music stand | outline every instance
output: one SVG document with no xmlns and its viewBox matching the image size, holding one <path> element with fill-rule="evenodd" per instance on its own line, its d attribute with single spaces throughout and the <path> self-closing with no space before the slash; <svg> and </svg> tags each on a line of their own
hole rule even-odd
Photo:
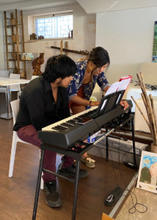
<svg viewBox="0 0 157 220">
<path fill-rule="evenodd" d="M 101 101 L 97 110 L 94 114 L 94 117 L 96 117 L 110 111 L 116 107 L 118 104 L 119 106 L 120 101 L 121 101 L 124 94 L 125 90 L 120 90 L 122 91 L 118 91 L 108 95 L 104 96 L 103 97 L 101 100 Z"/>
</svg>

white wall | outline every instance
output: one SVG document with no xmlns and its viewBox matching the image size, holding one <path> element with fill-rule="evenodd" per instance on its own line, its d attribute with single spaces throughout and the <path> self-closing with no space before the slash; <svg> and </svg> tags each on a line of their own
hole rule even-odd
<svg viewBox="0 0 157 220">
<path fill-rule="evenodd" d="M 122 11 L 101 13 L 97 14 L 96 19 L 96 45 L 100 45 L 107 49 L 110 55 L 111 63 L 109 71 L 108 76 L 111 82 L 117 80 L 120 75 L 134 74 L 138 71 L 140 63 L 147 62 L 151 62 L 152 56 L 152 51 L 154 28 L 154 23 L 157 19 L 157 7 L 152 8 L 147 8 L 130 10 Z"/>
<path fill-rule="evenodd" d="M 4 38 L 3 25 L 4 27 L 3 22 L 3 14 L 4 13 L 0 12 L 0 55 L 1 53 L 0 60 L 0 70 L 4 70 L 6 67 L 5 68 L 4 55 L 5 51 L 4 44 Z"/>
</svg>

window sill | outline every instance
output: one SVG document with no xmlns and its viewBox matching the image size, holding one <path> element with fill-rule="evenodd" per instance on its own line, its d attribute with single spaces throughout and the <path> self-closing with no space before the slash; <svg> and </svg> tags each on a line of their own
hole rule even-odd
<svg viewBox="0 0 157 220">
<path fill-rule="evenodd" d="M 44 39 L 38 39 L 25 41 L 25 43 L 33 43 L 38 42 L 41 41 L 39 42 L 44 41 L 49 41 L 56 40 L 54 41 L 59 40 L 59 41 L 62 40 L 73 40 L 73 38 L 67 38 L 69 37 L 65 38 L 50 38 L 46 39 L 48 38 Z"/>
</svg>

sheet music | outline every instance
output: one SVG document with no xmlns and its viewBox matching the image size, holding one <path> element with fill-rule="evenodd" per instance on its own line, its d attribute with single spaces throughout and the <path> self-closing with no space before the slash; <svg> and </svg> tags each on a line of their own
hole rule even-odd
<svg viewBox="0 0 157 220">
<path fill-rule="evenodd" d="M 118 82 L 113 83 L 109 88 L 105 94 L 105 96 L 113 93 L 118 92 L 116 91 L 126 90 L 131 80 L 130 78 L 126 79 L 125 79 Z"/>
<path fill-rule="evenodd" d="M 130 76 L 128 77 L 127 77 L 123 79 L 122 78 L 120 79 L 121 81 L 113 83 L 109 88 L 105 94 L 105 96 L 106 96 L 113 93 L 124 90 L 126 90 L 132 78 Z M 102 104 L 100 111 L 102 111 L 105 107 L 107 101 L 106 98 Z M 121 95 L 119 95 L 119 97 L 117 99 L 116 103 L 118 103 L 120 98 L 121 98 Z"/>
</svg>

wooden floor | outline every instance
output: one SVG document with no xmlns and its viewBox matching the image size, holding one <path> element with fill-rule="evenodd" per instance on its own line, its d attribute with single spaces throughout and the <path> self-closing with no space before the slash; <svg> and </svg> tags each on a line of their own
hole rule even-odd
<svg viewBox="0 0 157 220">
<path fill-rule="evenodd" d="M 32 216 L 33 203 L 39 162 L 39 156 L 38 149 L 33 146 L 20 143 L 18 144 L 13 178 L 8 178 L 8 169 L 12 135 L 12 120 L 8 120 L 0 119 L 0 195 L 0 220 L 31 220 Z M 109 161 L 108 162 L 101 158 L 96 158 L 96 169 L 88 169 L 90 175 L 85 179 L 81 180 L 79 184 L 79 194 L 77 210 L 77 220 L 100 220 L 103 211 L 109 213 L 111 209 L 105 209 L 103 203 L 105 195 L 118 184 L 124 189 L 134 174 L 134 171 L 118 163 Z M 44 192 L 40 191 L 40 196 L 37 215 L 37 220 L 71 220 L 71 215 L 73 199 L 73 191 L 74 189 L 73 184 L 65 180 L 59 180 L 60 184 L 61 197 L 63 201 L 63 206 L 58 209 L 53 209 L 48 207 L 45 202 Z"/>
</svg>

